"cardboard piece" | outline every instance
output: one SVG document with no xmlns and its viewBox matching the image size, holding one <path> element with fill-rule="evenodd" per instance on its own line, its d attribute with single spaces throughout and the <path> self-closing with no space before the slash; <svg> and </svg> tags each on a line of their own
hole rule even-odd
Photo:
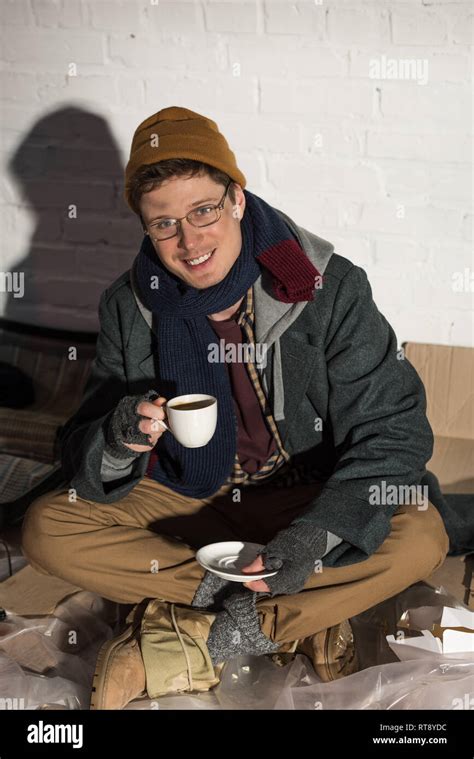
<svg viewBox="0 0 474 759">
<path fill-rule="evenodd" d="M 447 556 L 443 564 L 428 577 L 426 582 L 436 588 L 441 587 L 469 608 L 474 611 L 474 554 L 470 555 Z"/>
<path fill-rule="evenodd" d="M 445 493 L 461 493 L 470 494 L 474 493 L 474 442 L 464 439 L 439 436 L 435 436 L 433 454 L 426 468 L 437 475 L 440 483 L 441 491 Z"/>
<path fill-rule="evenodd" d="M 427 415 L 433 430 L 435 439 L 433 455 L 426 467 L 439 478 L 442 493 L 474 493 L 474 349 L 466 347 L 458 347 L 407 342 L 402 345 L 406 357 L 414 367 L 422 380 L 425 387 L 427 399 Z"/>
<path fill-rule="evenodd" d="M 0 607 L 11 613 L 21 616 L 40 616 L 52 614 L 60 602 L 73 594 L 84 590 L 52 575 L 47 575 L 37 572 L 31 565 L 27 565 L 0 584 Z"/>
</svg>

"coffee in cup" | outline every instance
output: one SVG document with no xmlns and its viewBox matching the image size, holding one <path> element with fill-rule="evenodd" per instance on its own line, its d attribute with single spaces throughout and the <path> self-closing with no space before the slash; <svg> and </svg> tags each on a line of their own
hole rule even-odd
<svg viewBox="0 0 474 759">
<path fill-rule="evenodd" d="M 207 407 L 214 404 L 214 399 L 208 399 L 206 400 L 202 400 L 187 402 L 181 402 L 173 404 L 173 408 L 179 410 L 194 410 Z"/>
</svg>

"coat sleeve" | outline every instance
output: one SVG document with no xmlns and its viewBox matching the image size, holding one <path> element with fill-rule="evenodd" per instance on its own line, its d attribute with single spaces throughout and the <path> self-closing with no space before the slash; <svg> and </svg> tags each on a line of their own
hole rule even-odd
<svg viewBox="0 0 474 759">
<path fill-rule="evenodd" d="M 321 492 L 297 521 L 308 521 L 343 538 L 343 544 L 335 549 L 338 555 L 350 548 L 351 563 L 366 559 L 379 548 L 391 530 L 391 518 L 398 507 L 397 494 L 407 493 L 407 487 L 419 484 L 433 451 L 433 433 L 426 415 L 426 395 L 422 381 L 411 363 L 399 354 L 394 330 L 376 307 L 367 275 L 361 267 L 353 266 L 340 282 L 333 306 L 325 343 L 325 353 L 329 391 L 327 422 L 331 426 L 337 461 L 333 471 Z M 393 492 L 396 486 L 397 498 L 385 497 L 383 493 Z"/>
<path fill-rule="evenodd" d="M 96 354 L 79 409 L 65 424 L 60 433 L 61 465 L 65 477 L 80 498 L 103 503 L 109 503 L 119 500 L 128 494 L 144 475 L 150 454 L 146 453 L 132 459 L 122 475 L 110 482 L 103 481 L 101 474 L 107 425 L 120 399 L 127 394 L 127 383 L 123 359 L 123 352 L 121 334 L 117 317 L 110 313 L 107 304 L 107 289 L 101 295 L 99 306 L 99 317 L 100 327 L 96 348 Z"/>
</svg>

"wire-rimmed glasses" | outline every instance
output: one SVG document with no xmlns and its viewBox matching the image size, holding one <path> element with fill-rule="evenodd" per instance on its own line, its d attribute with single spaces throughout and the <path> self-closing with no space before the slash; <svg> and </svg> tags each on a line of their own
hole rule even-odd
<svg viewBox="0 0 474 759">
<path fill-rule="evenodd" d="M 176 236 L 181 225 L 182 220 L 185 219 L 193 226 L 198 227 L 205 227 L 216 223 L 221 217 L 221 212 L 224 206 L 227 193 L 232 180 L 230 180 L 226 187 L 223 197 L 217 205 L 210 204 L 198 207 L 186 215 L 180 218 L 167 218 L 161 219 L 146 226 L 145 230 L 145 234 L 149 234 L 153 240 L 162 241 Z"/>
</svg>

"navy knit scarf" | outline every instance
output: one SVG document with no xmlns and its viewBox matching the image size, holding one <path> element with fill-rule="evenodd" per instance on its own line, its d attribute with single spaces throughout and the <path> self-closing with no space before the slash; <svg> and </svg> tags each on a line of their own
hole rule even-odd
<svg viewBox="0 0 474 759">
<path fill-rule="evenodd" d="M 216 396 L 218 403 L 218 420 L 215 434 L 206 446 L 192 449 L 181 446 L 170 432 L 162 435 L 156 446 L 158 458 L 151 472 L 152 478 L 180 493 L 195 498 L 204 498 L 212 495 L 226 482 L 233 469 L 237 442 L 237 420 L 234 412 L 231 386 L 226 364 L 208 362 L 209 345 L 218 341 L 206 315 L 223 311 L 242 298 L 261 273 L 262 265 L 272 276 L 274 297 L 288 303 L 313 300 L 317 271 L 309 260 L 287 224 L 270 205 L 245 189 L 246 207 L 241 221 L 242 245 L 241 252 L 227 276 L 219 283 L 206 289 L 196 289 L 184 282 L 163 266 L 147 235 L 133 264 L 139 299 L 153 314 L 158 340 L 159 373 L 155 390 L 168 399 L 182 394 L 201 393 Z M 153 290 L 148 284 L 157 280 L 158 288 Z"/>
</svg>

